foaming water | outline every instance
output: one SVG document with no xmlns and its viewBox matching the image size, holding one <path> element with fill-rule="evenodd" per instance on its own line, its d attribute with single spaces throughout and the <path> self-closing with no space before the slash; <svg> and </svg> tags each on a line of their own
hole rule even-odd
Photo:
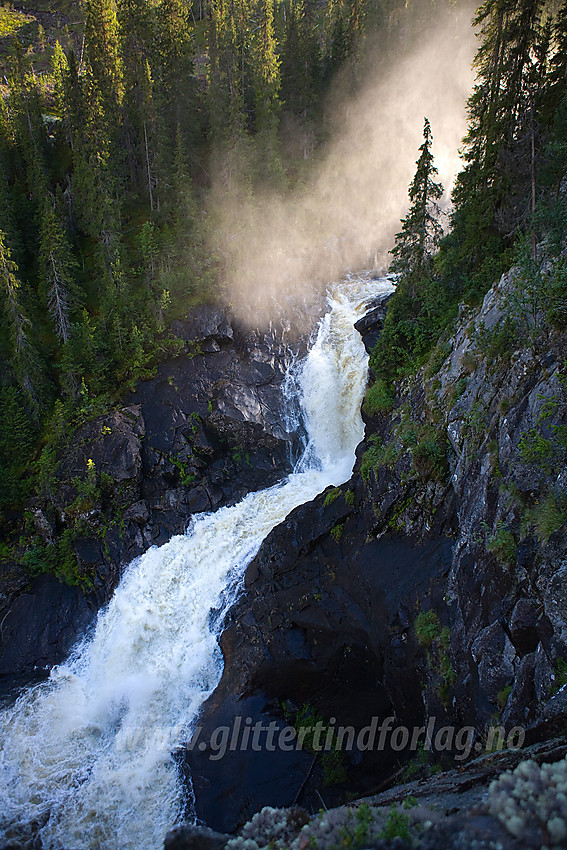
<svg viewBox="0 0 567 850">
<path fill-rule="evenodd" d="M 181 817 L 186 801 L 171 752 L 187 736 L 201 704 L 216 686 L 222 672 L 222 658 L 209 612 L 220 604 L 228 609 L 239 591 L 239 580 L 267 534 L 294 509 L 331 484 L 338 485 L 350 477 L 356 446 L 364 434 L 360 408 L 366 378 L 367 356 L 352 323 L 363 314 L 370 297 L 392 290 L 390 282 L 356 279 L 335 287 L 329 297 L 329 308 L 310 353 L 296 371 L 308 437 L 307 448 L 294 473 L 279 485 L 247 496 L 239 504 L 195 517 L 187 533 L 176 537 L 160 548 L 154 547 L 130 564 L 108 607 L 100 612 L 94 634 L 77 648 L 69 661 L 53 669 L 48 681 L 25 691 L 13 707 L 0 712 L 0 835 L 4 840 L 21 835 L 27 824 L 36 820 L 43 848 L 161 848 L 166 831 Z"/>
</svg>

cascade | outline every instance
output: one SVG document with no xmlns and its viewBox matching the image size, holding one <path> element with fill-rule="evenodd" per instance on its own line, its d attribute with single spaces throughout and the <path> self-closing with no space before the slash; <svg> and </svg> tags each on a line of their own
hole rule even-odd
<svg viewBox="0 0 567 850">
<path fill-rule="evenodd" d="M 17 837 L 34 820 L 43 848 L 162 848 L 165 834 L 181 816 L 188 802 L 171 753 L 180 742 L 188 738 L 202 703 L 215 688 L 223 670 L 217 635 L 223 616 L 210 617 L 211 609 L 228 609 L 241 589 L 244 571 L 268 533 L 295 508 L 331 485 L 339 485 L 351 476 L 356 447 L 365 433 L 360 411 L 367 375 L 367 354 L 353 324 L 363 314 L 370 299 L 393 289 L 390 281 L 353 278 L 334 287 L 328 296 L 329 307 L 306 359 L 295 366 L 293 378 L 285 382 L 283 394 L 298 393 L 307 435 L 305 449 L 292 474 L 277 486 L 248 495 L 237 505 L 194 516 L 186 533 L 150 550 L 129 565 L 109 605 L 99 613 L 95 629 L 77 646 L 67 661 L 53 669 L 48 680 L 24 691 L 15 704 L 0 711 L 0 838 Z"/>
</svg>

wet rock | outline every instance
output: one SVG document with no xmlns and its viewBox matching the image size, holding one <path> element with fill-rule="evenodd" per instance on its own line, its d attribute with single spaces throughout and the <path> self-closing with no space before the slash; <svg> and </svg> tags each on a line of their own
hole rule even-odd
<svg viewBox="0 0 567 850">
<path fill-rule="evenodd" d="M 97 615 L 92 602 L 80 589 L 62 583 L 52 576 L 44 575 L 32 581 L 27 589 L 16 597 L 3 618 L 0 648 L 0 696 L 6 696 L 22 684 L 42 678 L 52 665 L 62 660 Z"/>
<path fill-rule="evenodd" d="M 354 327 L 361 334 L 366 351 L 370 354 L 376 343 L 382 329 L 386 314 L 386 306 L 389 296 L 386 296 L 379 304 L 369 311 L 360 319 L 355 323 Z"/>
</svg>

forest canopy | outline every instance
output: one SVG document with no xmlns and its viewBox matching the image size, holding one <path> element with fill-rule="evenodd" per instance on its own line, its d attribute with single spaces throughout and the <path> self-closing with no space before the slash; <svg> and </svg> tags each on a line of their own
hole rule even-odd
<svg viewBox="0 0 567 850">
<path fill-rule="evenodd" d="M 375 59 L 386 67 L 392 56 L 411 48 L 434 8 L 451 11 L 471 5 L 448 0 L 281 0 L 193 0 L 83 0 L 79 2 L 38 0 L 0 9 L 0 274 L 2 383 L 0 387 L 0 503 L 6 523 L 11 509 L 21 506 L 48 468 L 54 442 L 86 418 L 111 407 L 138 379 L 151 375 L 160 359 L 179 350 L 169 325 L 196 303 L 218 298 L 229 258 L 211 249 L 210 174 L 220 175 L 221 192 L 237 191 L 252 199 L 269 186 L 282 194 L 306 180 L 329 131 L 325 118 L 325 100 L 338 74 L 345 74 L 353 93 L 360 84 L 356 70 L 376 33 L 384 47 Z M 554 261 L 552 322 L 563 321 L 566 144 L 567 4 L 537 0 L 487 0 L 475 14 L 480 46 L 475 61 L 477 80 L 468 104 L 468 131 L 463 144 L 463 167 L 455 186 L 450 226 L 443 240 L 434 208 L 422 210 L 432 223 L 434 237 L 418 244 L 422 260 L 405 275 L 403 243 L 392 246 L 401 278 L 382 339 L 372 358 L 373 368 L 389 381 L 422 362 L 454 315 L 459 300 L 477 300 L 513 260 L 522 239 Z M 427 124 L 422 153 L 428 156 L 435 129 Z M 402 228 L 410 245 L 413 225 L 410 210 Z"/>
</svg>

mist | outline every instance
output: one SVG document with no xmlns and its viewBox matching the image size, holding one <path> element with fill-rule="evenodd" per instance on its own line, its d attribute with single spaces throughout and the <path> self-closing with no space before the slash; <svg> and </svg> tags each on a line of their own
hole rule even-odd
<svg viewBox="0 0 567 850">
<path fill-rule="evenodd" d="M 364 81 L 352 95 L 352 79 L 347 72 L 333 87 L 327 115 L 330 137 L 322 153 L 317 155 L 307 183 L 287 193 L 267 192 L 253 195 L 244 191 L 226 191 L 226 174 L 213 180 L 214 243 L 225 262 L 225 297 L 238 317 L 256 327 L 299 303 L 308 305 L 315 293 L 347 273 L 367 269 L 385 272 L 389 262 L 389 251 L 408 207 L 407 189 L 413 177 L 426 115 L 432 124 L 434 158 L 445 193 L 441 204 L 447 206 L 454 179 L 460 168 L 459 147 L 466 130 L 465 103 L 474 81 L 471 66 L 475 45 L 471 8 L 455 10 L 432 23 L 413 50 L 392 61 L 393 50 L 381 50 L 378 40 L 366 50 L 367 61 L 355 71 Z"/>
</svg>

